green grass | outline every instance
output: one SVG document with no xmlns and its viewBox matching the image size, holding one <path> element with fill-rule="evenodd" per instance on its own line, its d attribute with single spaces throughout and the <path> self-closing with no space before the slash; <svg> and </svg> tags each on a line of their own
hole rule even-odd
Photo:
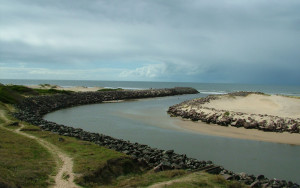
<svg viewBox="0 0 300 188">
<path fill-rule="evenodd" d="M 10 131 L 4 129 L 0 126 L 0 188 L 1 184 L 13 187 L 46 187 L 50 185 L 49 177 L 54 171 L 55 162 L 52 157 L 51 154 L 34 140 L 24 137 Z M 0 123 L 5 123 L 2 119 Z"/>
<path fill-rule="evenodd" d="M 25 86 L 17 85 L 0 85 L 0 102 L 11 104 L 15 104 L 21 102 L 24 98 L 26 96 L 48 95 L 59 94 L 70 94 L 74 91 L 58 90 L 51 88 L 53 89 L 35 89 L 29 88 Z"/>
<path fill-rule="evenodd" d="M 171 170 L 163 171 L 156 173 L 151 170 L 145 173 L 141 174 L 132 174 L 128 176 L 122 176 L 118 178 L 115 182 L 107 187 L 145 187 L 153 185 L 159 183 L 164 183 L 168 182 L 168 185 L 164 185 L 164 187 L 189 188 L 203 187 L 210 188 L 220 187 L 221 188 L 246 188 L 247 186 L 238 182 L 234 181 L 226 181 L 222 176 L 218 175 L 213 175 L 203 172 L 191 172 L 184 170 Z"/>
<path fill-rule="evenodd" d="M 55 171 L 55 162 L 51 154 L 43 147 L 34 140 L 30 139 L 18 134 L 8 130 L 4 129 L 4 127 L 8 128 L 13 130 L 19 127 L 13 126 L 7 126 L 12 122 L 17 121 L 6 114 L 14 107 L 10 105 L 0 102 L 0 109 L 10 121 L 0 118 L 0 187 L 5 185 L 11 187 L 46 187 L 50 185 L 52 180 L 50 177 Z"/>
<path fill-rule="evenodd" d="M 11 104 L 14 104 L 20 102 L 24 97 L 20 95 L 17 91 L 12 90 L 10 87 L 2 85 L 0 85 L 0 102 Z"/>
<path fill-rule="evenodd" d="M 98 185 L 106 185 L 111 183 L 116 178 L 121 175 L 139 172 L 141 171 L 137 164 L 129 157 L 124 154 L 99 146 L 90 142 L 79 140 L 75 138 L 70 137 L 62 136 L 46 131 L 40 131 L 38 127 L 29 125 L 27 125 L 23 131 L 27 131 L 25 132 L 41 138 L 57 146 L 69 154 L 73 158 L 74 162 L 74 166 L 73 171 L 81 176 L 74 181 L 81 185 L 91 187 Z"/>
<path fill-rule="evenodd" d="M 197 187 L 206 188 L 217 188 L 215 187 L 222 188 L 246 188 L 247 186 L 238 182 L 234 181 L 227 181 L 222 177 L 219 175 L 213 175 L 202 172 L 195 172 L 185 177 L 181 178 L 178 179 L 168 185 L 164 186 L 166 187 L 173 188 L 183 188 L 181 187 L 188 188 L 199 188 Z"/>
<path fill-rule="evenodd" d="M 52 85 L 48 84 L 39 84 L 39 86 L 44 87 L 50 87 Z"/>
<path fill-rule="evenodd" d="M 74 138 L 62 136 L 46 131 L 40 131 L 38 127 L 30 125 L 27 125 L 24 129 L 25 132 L 36 136 L 42 138 L 59 147 L 73 157 L 74 161 L 74 172 L 80 175 L 80 177 L 76 178 L 75 182 L 84 187 L 143 187 L 151 185 L 155 183 L 172 180 L 184 177 L 192 173 L 185 170 L 170 170 L 156 173 L 152 171 L 144 171 L 133 162 L 130 157 L 126 156 L 126 155 L 94 144 L 89 142 L 79 140 Z M 196 187 L 200 185 L 204 185 L 208 187 L 231 187 L 237 183 L 242 188 L 241 184 L 234 182 L 229 182 L 225 180 L 220 176 L 210 175 L 206 173 L 200 173 L 192 179 L 188 181 L 174 183 L 174 186 L 182 187 Z"/>
<path fill-rule="evenodd" d="M 124 157 L 127 155 L 104 148 L 90 142 L 79 140 L 75 138 L 63 136 L 46 131 L 40 131 L 39 127 L 33 126 L 26 126 L 24 129 L 25 132 L 34 135 L 43 139 L 57 146 L 68 153 L 74 158 L 75 162 L 74 171 L 77 173 L 83 173 L 86 171 L 91 171 L 96 170 L 98 166 L 104 163 L 108 160 L 115 158 Z M 32 131 L 33 128 L 36 131 Z"/>
<path fill-rule="evenodd" d="M 110 186 L 115 187 L 143 187 L 151 185 L 158 182 L 162 182 L 171 180 L 187 175 L 189 172 L 185 170 L 171 170 L 163 171 L 155 173 L 155 172 L 151 170 L 147 172 L 140 174 L 132 174 L 128 176 L 123 176 L 117 179 L 117 181 L 112 185 Z"/>
<path fill-rule="evenodd" d="M 34 89 L 34 91 L 35 91 L 40 95 L 46 95 L 61 94 L 70 94 L 74 92 L 72 91 L 63 90 L 51 89 Z"/>
<path fill-rule="evenodd" d="M 279 96 L 288 97 L 289 98 L 300 99 L 300 96 L 296 96 L 282 95 L 276 95 Z"/>
<path fill-rule="evenodd" d="M 34 90 L 34 89 L 24 86 L 20 85 L 8 85 L 3 87 L 9 88 L 9 89 L 18 93 L 22 95 L 37 95 L 39 94 L 35 91 Z"/>
<path fill-rule="evenodd" d="M 71 177 L 70 176 L 68 173 L 67 175 L 65 171 L 63 174 L 64 175 L 62 175 L 64 180 L 67 180 Z"/>
<path fill-rule="evenodd" d="M 229 116 L 230 114 L 229 110 L 228 112 L 227 110 L 224 114 L 224 116 Z"/>
<path fill-rule="evenodd" d="M 58 87 L 56 86 L 58 85 L 45 84 L 39 84 L 39 86 L 44 87 L 49 87 L 53 89 Z"/>
<path fill-rule="evenodd" d="M 5 85 L 7 86 L 2 85 L 1 87 L 3 87 L 15 92 L 16 93 L 17 93 L 24 96 L 29 96 L 44 95 L 61 94 L 70 94 L 74 91 L 59 90 L 55 89 L 54 90 L 55 86 L 51 86 L 53 87 L 49 89 L 33 89 L 25 86 L 19 85 Z M 46 84 L 42 84 L 41 87 L 49 87 L 52 85 Z"/>
</svg>

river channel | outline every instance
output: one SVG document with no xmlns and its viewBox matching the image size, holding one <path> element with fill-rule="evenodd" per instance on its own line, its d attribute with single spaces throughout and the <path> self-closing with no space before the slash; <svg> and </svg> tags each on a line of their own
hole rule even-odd
<svg viewBox="0 0 300 188">
<path fill-rule="evenodd" d="M 207 135 L 184 130 L 176 125 L 176 121 L 182 121 L 177 118 L 171 118 L 166 112 L 169 106 L 173 105 L 192 98 L 205 97 L 205 94 L 197 94 L 195 95 L 187 95 L 156 98 L 126 101 L 117 103 L 105 103 L 80 106 L 61 110 L 47 114 L 44 118 L 47 120 L 73 127 L 81 128 L 87 131 L 100 133 L 122 139 L 149 145 L 149 146 L 161 149 L 174 149 L 176 153 L 185 154 L 189 157 L 195 158 L 199 160 L 210 160 L 217 164 L 222 166 L 237 173 L 242 172 L 256 175 L 263 174 L 269 178 L 273 178 L 289 180 L 300 183 L 299 168 L 300 170 L 300 146 L 272 143 L 257 141 L 238 139 Z"/>
</svg>

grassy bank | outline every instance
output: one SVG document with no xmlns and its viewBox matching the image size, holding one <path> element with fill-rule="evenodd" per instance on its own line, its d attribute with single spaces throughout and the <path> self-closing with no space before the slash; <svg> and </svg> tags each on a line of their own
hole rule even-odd
<svg viewBox="0 0 300 188">
<path fill-rule="evenodd" d="M 4 103 L 14 104 L 20 102 L 24 97 L 33 96 L 44 95 L 63 94 L 71 94 L 72 92 L 73 91 L 59 90 L 53 88 L 49 89 L 35 89 L 29 88 L 25 86 L 19 85 L 4 85 L 0 84 L 0 101 Z"/>
<path fill-rule="evenodd" d="M 52 157 L 50 153 L 43 147 L 34 140 L 25 137 L 17 134 L 2 127 L 6 127 L 9 129 L 15 129 L 16 127 L 9 126 L 10 123 L 5 120 L 4 118 L 0 118 L 0 187 L 46 187 L 50 185 L 52 181 L 51 175 L 55 172 L 55 162 Z M 4 105 L 0 103 L 0 110 L 7 110 Z"/>
<path fill-rule="evenodd" d="M 91 187 L 98 185 L 104 185 L 111 184 L 117 176 L 133 173 L 139 173 L 143 170 L 129 157 L 124 154 L 99 146 L 90 142 L 79 140 L 75 138 L 63 136 L 46 131 L 42 131 L 36 126 L 27 125 L 22 131 L 43 139 L 55 145 L 64 151 L 72 157 L 74 161 L 74 167 L 73 171 L 77 174 L 77 178 L 75 180 L 79 185 Z"/>
</svg>

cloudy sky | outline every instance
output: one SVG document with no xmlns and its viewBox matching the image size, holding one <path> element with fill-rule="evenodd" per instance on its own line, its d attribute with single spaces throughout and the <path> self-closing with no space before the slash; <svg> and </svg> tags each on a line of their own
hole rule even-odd
<svg viewBox="0 0 300 188">
<path fill-rule="evenodd" d="M 147 0 L 91 0 L 87 1 L 53 0 L 49 1 L 39 0 L 0 0 L 0 78 L 37 79 L 69 79 L 92 80 L 169 81 L 200 82 L 282 84 L 299 84 L 300 76 L 300 0 Z"/>
</svg>

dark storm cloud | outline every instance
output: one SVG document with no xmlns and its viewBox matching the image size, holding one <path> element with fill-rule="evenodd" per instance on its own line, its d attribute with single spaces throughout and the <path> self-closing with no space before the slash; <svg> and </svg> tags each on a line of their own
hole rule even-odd
<svg viewBox="0 0 300 188">
<path fill-rule="evenodd" d="M 277 0 L 229 1 L 156 0 L 148 1 L 135 0 L 115 1 L 40 1 L 13 0 L 0 2 L 0 55 L 1 77 L 11 77 L 10 70 L 16 70 L 20 64 L 28 70 L 32 68 L 40 68 L 51 73 L 57 68 L 75 67 L 79 69 L 86 69 L 85 73 L 93 69 L 111 71 L 111 73 L 101 77 L 94 71 L 90 74 L 92 79 L 158 80 L 167 81 L 222 82 L 285 83 L 295 83 L 300 77 L 296 70 L 300 70 L 300 29 L 300 2 L 296 0 L 281 1 Z M 68 78 L 73 78 L 70 73 Z"/>
</svg>

